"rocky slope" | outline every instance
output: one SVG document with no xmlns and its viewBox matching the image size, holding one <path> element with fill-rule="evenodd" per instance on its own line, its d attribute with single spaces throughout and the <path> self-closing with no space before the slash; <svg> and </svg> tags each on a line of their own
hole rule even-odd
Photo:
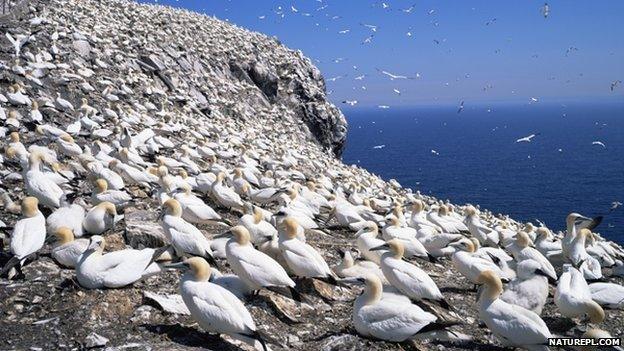
<svg viewBox="0 0 624 351">
<path fill-rule="evenodd" d="M 78 144 L 96 151 L 102 148 L 96 142 L 110 143 L 120 135 L 122 125 L 138 136 L 150 127 L 175 145 L 214 142 L 220 145 L 219 152 L 246 149 L 260 154 L 263 161 L 285 164 L 293 159 L 306 180 L 329 172 L 346 186 L 353 181 L 368 186 L 371 196 L 383 199 L 404 197 L 407 193 L 395 183 L 387 183 L 361 169 L 346 166 L 333 156 L 341 154 L 346 134 L 346 122 L 340 111 L 326 100 L 324 83 L 320 73 L 301 53 L 289 50 L 273 39 L 212 18 L 184 11 L 123 1 L 74 0 L 24 1 L 11 16 L 0 18 L 0 29 L 25 42 L 16 60 L 14 47 L 6 36 L 0 37 L 0 106 L 2 149 L 7 145 L 3 134 L 19 130 L 23 144 L 57 145 L 37 132 L 27 120 L 32 107 L 3 100 L 11 85 L 37 101 L 45 123 L 65 130 L 82 114 L 93 110 L 96 125 L 85 126 L 73 136 Z M 105 348 L 112 350 L 183 350 L 194 349 L 233 350 L 238 348 L 218 337 L 205 334 L 186 314 L 168 312 L 154 295 L 176 294 L 179 276 L 174 272 L 167 272 L 122 289 L 88 290 L 78 287 L 73 270 L 61 269 L 49 256 L 47 247 L 39 259 L 24 268 L 25 280 L 0 280 L 0 350 L 35 350 Z M 351 323 L 352 300 L 359 290 L 335 290 L 323 285 L 305 287 L 314 306 L 300 309 L 274 294 L 263 294 L 245 301 L 259 327 L 273 339 L 273 349 L 315 350 L 462 349 L 496 350 L 491 334 L 478 324 L 474 293 L 467 282 L 449 269 L 448 259 L 436 264 L 423 263 L 465 324 L 459 330 L 476 338 L 465 344 L 390 344 L 358 337 Z M 137 201 L 107 237 L 107 250 L 162 245 L 163 235 L 156 220 L 159 204 L 139 187 L 128 187 Z M 308 241 L 320 249 L 331 265 L 338 261 L 336 249 L 353 245 L 353 233 L 335 229 L 330 236 L 309 232 Z M 2 187 L 13 200 L 25 197 L 18 164 L 6 161 L 1 165 Z M 551 299 L 543 316 L 554 333 L 578 336 L 584 327 L 558 315 Z M 624 330 L 624 312 L 608 311 L 609 319 L 602 327 L 617 336 Z M 75 158 L 62 159 L 65 169 L 72 168 L 78 174 L 77 193 L 88 194 L 92 186 L 82 176 Z M 76 112 L 61 109 L 54 100 L 58 93 L 76 107 Z M 0 211 L 0 221 L 13 224 L 18 217 L 6 207 Z M 180 158 L 180 149 L 163 147 L 160 153 Z M 208 237 L 223 230 L 205 225 L 200 227 Z M 219 209 L 223 216 L 235 221 L 235 214 Z M 236 161 L 223 157 L 222 163 L 231 168 Z M 330 303 L 318 297 L 318 292 L 336 300 Z M 0 265 L 8 258 L 2 255 Z M 432 204 L 436 199 L 424 198 Z"/>
</svg>

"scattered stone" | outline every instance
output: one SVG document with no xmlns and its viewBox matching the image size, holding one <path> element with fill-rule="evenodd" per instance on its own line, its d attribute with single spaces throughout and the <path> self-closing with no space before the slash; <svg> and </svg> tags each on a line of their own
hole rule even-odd
<svg viewBox="0 0 624 351">
<path fill-rule="evenodd" d="M 145 298 L 156 303 L 158 307 L 167 312 L 172 313 L 190 315 L 190 312 L 184 303 L 181 296 L 176 294 L 169 294 L 161 295 L 153 292 L 145 291 L 143 294 Z"/>
<path fill-rule="evenodd" d="M 125 234 L 126 242 L 131 246 L 138 249 L 148 247 L 155 248 L 164 246 L 166 242 L 166 238 L 162 227 L 157 221 L 156 212 L 152 211 L 138 210 L 134 208 L 127 208 L 125 211 Z"/>
<path fill-rule="evenodd" d="M 93 332 L 87 336 L 85 340 L 85 346 L 88 348 L 104 347 L 108 342 L 110 340 L 94 332 Z"/>
</svg>

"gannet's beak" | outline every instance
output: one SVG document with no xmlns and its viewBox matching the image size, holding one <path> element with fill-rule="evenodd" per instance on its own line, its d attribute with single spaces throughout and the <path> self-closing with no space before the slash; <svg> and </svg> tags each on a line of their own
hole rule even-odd
<svg viewBox="0 0 624 351">
<path fill-rule="evenodd" d="M 385 244 L 369 249 L 369 251 L 379 251 L 386 250 L 390 249 L 390 247 L 386 242 Z"/>
<path fill-rule="evenodd" d="M 168 264 L 164 265 L 165 268 L 169 268 L 183 271 L 187 270 L 189 267 L 183 262 L 177 262 L 179 263 L 172 264 Z"/>
</svg>

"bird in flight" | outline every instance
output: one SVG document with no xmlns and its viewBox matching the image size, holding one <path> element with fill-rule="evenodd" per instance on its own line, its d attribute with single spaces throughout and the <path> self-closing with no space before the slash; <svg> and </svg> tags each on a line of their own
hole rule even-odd
<svg viewBox="0 0 624 351">
<path fill-rule="evenodd" d="M 460 104 L 458 108 L 457 113 L 461 113 L 464 109 L 464 103 L 463 99 L 460 103 Z"/>
<path fill-rule="evenodd" d="M 594 141 L 593 140 L 592 145 L 598 145 L 604 147 L 602 148 L 606 148 L 606 146 L 603 142 L 599 141 Z"/>
<path fill-rule="evenodd" d="M 391 107 L 387 105 L 378 105 L 378 108 L 383 109 L 388 109 Z"/>
<path fill-rule="evenodd" d="M 610 211 L 613 211 L 619 207 L 623 205 L 623 203 L 618 201 L 615 201 L 611 203 L 611 206 Z"/>
<path fill-rule="evenodd" d="M 394 90 L 393 88 L 393 90 L 396 94 L 401 95 L 401 94 L 400 90 L 399 90 L 395 88 Z"/>
<path fill-rule="evenodd" d="M 616 80 L 612 82 L 610 86 L 610 90 L 613 91 L 614 91 L 614 90 L 617 86 L 617 85 L 621 83 L 621 80 Z"/>
<path fill-rule="evenodd" d="M 549 16 L 550 12 L 550 8 L 548 4 L 549 3 L 544 3 L 544 5 L 541 9 L 542 14 L 544 18 L 547 18 Z"/>
<path fill-rule="evenodd" d="M 439 155 L 439 152 L 433 149 L 431 149 L 431 153 L 435 155 Z"/>
<path fill-rule="evenodd" d="M 525 142 L 531 142 L 534 137 L 538 135 L 540 135 L 540 133 L 534 133 L 536 134 L 532 134 L 525 137 L 520 138 L 516 140 L 516 143 Z"/>
<path fill-rule="evenodd" d="M 414 79 L 403 75 L 399 75 L 393 74 L 387 71 L 376 68 L 376 70 L 390 78 L 390 80 L 399 79 Z"/>
<path fill-rule="evenodd" d="M 361 23 L 359 24 L 371 30 L 372 32 L 376 32 L 378 27 L 379 26 L 369 24 Z"/>
<path fill-rule="evenodd" d="M 356 100 L 345 100 L 343 101 L 342 102 L 342 103 L 347 104 L 351 106 L 353 106 L 357 104 L 359 102 Z"/>
<path fill-rule="evenodd" d="M 373 38 L 374 38 L 374 36 L 372 33 L 371 35 L 364 39 L 361 44 L 366 44 L 371 43 Z"/>
<path fill-rule="evenodd" d="M 383 144 L 381 145 L 377 145 L 372 148 L 374 149 L 381 149 L 385 147 L 387 145 Z"/>
</svg>

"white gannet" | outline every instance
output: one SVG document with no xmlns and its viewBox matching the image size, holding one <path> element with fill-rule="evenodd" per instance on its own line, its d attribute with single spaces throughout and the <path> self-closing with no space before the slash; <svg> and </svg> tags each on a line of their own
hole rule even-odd
<svg viewBox="0 0 624 351">
<path fill-rule="evenodd" d="M 178 191 L 180 189 L 176 189 L 173 196 L 180 204 L 182 208 L 182 218 L 190 223 L 201 224 L 214 224 L 223 225 L 229 227 L 230 223 L 222 218 L 218 213 L 198 197 L 192 194 L 190 185 L 186 184 L 181 184 L 180 188 L 183 191 Z"/>
<path fill-rule="evenodd" d="M 567 258 L 571 261 L 574 266 L 579 267 L 579 269 L 583 274 L 586 279 L 600 279 L 602 276 L 601 266 L 598 260 L 587 253 L 585 246 L 586 242 L 586 238 L 592 235 L 590 230 L 586 228 L 582 228 L 578 232 L 569 245 L 567 253 Z"/>
<path fill-rule="evenodd" d="M 589 289 L 591 294 L 591 298 L 600 305 L 605 306 L 612 309 L 620 309 L 624 308 L 624 286 L 614 283 L 604 283 L 601 282 L 589 284 Z"/>
<path fill-rule="evenodd" d="M 466 210 L 466 216 L 465 223 L 469 230 L 471 235 L 477 239 L 481 245 L 486 246 L 491 246 L 493 247 L 498 246 L 499 241 L 499 237 L 498 232 L 488 227 L 482 223 L 477 212 L 475 208 L 470 205 Z"/>
<path fill-rule="evenodd" d="M 64 206 L 57 209 L 47 217 L 46 222 L 47 233 L 53 234 L 61 227 L 67 227 L 71 229 L 74 236 L 79 237 L 83 236 L 84 229 L 83 228 L 83 222 L 86 212 L 83 206 L 77 203 L 78 199 L 77 198 L 76 202 L 68 206 Z"/>
<path fill-rule="evenodd" d="M 107 202 L 101 202 L 90 209 L 86 214 L 83 220 L 82 225 L 85 231 L 90 234 L 98 235 L 104 233 L 104 232 L 113 228 L 117 220 L 117 212 L 114 204 Z"/>
<path fill-rule="evenodd" d="M 316 278 L 321 280 L 325 280 L 335 285 L 336 281 L 334 274 L 330 269 L 325 260 L 315 248 L 297 239 L 297 229 L 299 226 L 295 219 L 291 217 L 287 217 L 282 221 L 285 227 L 285 231 L 280 233 L 279 243 L 279 247 L 286 262 L 293 273 L 298 277 Z"/>
<path fill-rule="evenodd" d="M 484 288 L 479 299 L 479 317 L 491 331 L 501 342 L 505 346 L 519 347 L 529 350 L 548 350 L 548 339 L 552 337 L 551 333 L 543 320 L 534 312 L 522 307 L 512 304 L 506 302 L 500 298 L 503 288 L 501 280 L 495 272 L 487 270 L 479 274 L 477 281 L 479 284 L 483 284 Z"/>
<path fill-rule="evenodd" d="M 223 206 L 227 208 L 231 208 L 240 210 L 244 210 L 244 204 L 242 200 L 238 194 L 232 189 L 224 185 L 223 182 L 225 178 L 225 174 L 221 171 L 217 176 L 217 178 L 212 185 L 211 189 L 211 193 L 218 203 Z"/>
<path fill-rule="evenodd" d="M 350 250 L 339 250 L 342 259 L 340 263 L 333 267 L 334 272 L 341 278 L 362 278 L 369 274 L 375 275 L 380 279 L 383 284 L 389 284 L 382 271 L 378 265 L 370 261 L 362 260 L 355 261 Z"/>
<path fill-rule="evenodd" d="M 557 275 L 553 265 L 549 262 L 547 258 L 542 255 L 538 250 L 534 248 L 529 246 L 530 242 L 530 238 L 526 232 L 521 231 L 516 234 L 516 245 L 518 250 L 512 252 L 512 254 L 518 263 L 528 259 L 536 260 L 541 266 L 541 271 L 545 273 L 554 280 L 557 280 Z"/>
<path fill-rule="evenodd" d="M 87 249 L 89 245 L 89 239 L 83 238 L 75 239 L 72 230 L 67 227 L 59 227 L 54 233 L 57 240 L 51 251 L 51 256 L 60 264 L 65 267 L 74 268 L 77 266 L 79 258 Z"/>
<path fill-rule="evenodd" d="M 89 240 L 88 247 L 79 258 L 76 268 L 76 276 L 80 285 L 88 289 L 111 288 L 117 288 L 129 285 L 145 277 L 162 272 L 160 266 L 154 261 L 160 253 L 156 250 L 148 248 L 140 250 L 126 249 L 103 254 L 105 243 L 104 237 L 97 235 L 93 235 Z"/>
<path fill-rule="evenodd" d="M 260 244 L 265 242 L 271 238 L 278 236 L 278 230 L 270 223 L 264 220 L 264 217 L 261 209 L 256 206 L 249 206 L 250 213 L 243 215 L 239 220 L 238 224 L 244 226 L 249 231 L 251 238 L 251 242 L 255 244 Z"/>
<path fill-rule="evenodd" d="M 38 208 L 38 200 L 34 197 L 26 197 L 21 202 L 21 210 L 23 218 L 17 221 L 14 225 L 9 246 L 10 252 L 14 255 L 5 265 L 1 271 L 0 276 L 8 273 L 13 276 L 9 271 L 13 271 L 14 267 L 19 272 L 22 266 L 29 257 L 41 249 L 44 244 L 46 235 L 45 218 Z"/>
<path fill-rule="evenodd" d="M 233 294 L 225 288 L 208 281 L 210 274 L 210 267 L 204 259 L 199 257 L 192 257 L 183 262 L 168 266 L 185 271 L 180 281 L 180 293 L 193 318 L 205 331 L 228 335 L 233 338 L 244 342 L 258 349 L 268 350 L 266 343 L 258 331 L 254 322 L 249 312 L 241 301 Z"/>
<path fill-rule="evenodd" d="M 497 264 L 491 261 L 474 255 L 475 247 L 471 240 L 461 240 L 450 244 L 459 250 L 452 255 L 452 261 L 453 265 L 457 271 L 474 284 L 478 284 L 478 278 L 481 273 L 487 270 L 490 270 L 494 272 L 499 276 L 503 273 Z"/>
<path fill-rule="evenodd" d="M 371 251 L 370 249 L 386 244 L 383 240 L 377 238 L 378 234 L 378 229 L 377 224 L 371 221 L 367 221 L 365 226 L 356 233 L 356 245 L 362 256 L 368 260 L 376 264 L 380 264 L 381 258 L 383 251 Z"/>
<path fill-rule="evenodd" d="M 450 334 L 447 329 L 455 323 L 449 322 L 437 322 L 438 318 L 433 314 L 426 312 L 416 305 L 412 304 L 407 300 L 392 298 L 384 298 L 381 280 L 376 275 L 368 275 L 364 278 L 360 278 L 365 282 L 365 290 L 355 301 L 353 311 L 353 323 L 356 330 L 360 335 L 393 342 L 400 342 L 410 339 L 425 339 L 430 338 L 439 339 L 448 338 Z"/>
<path fill-rule="evenodd" d="M 301 302 L 301 297 L 295 289 L 295 283 L 279 263 L 266 254 L 255 249 L 250 242 L 250 235 L 246 228 L 242 226 L 236 226 L 231 229 L 233 236 L 226 244 L 226 254 L 227 260 L 233 272 L 237 275 L 253 290 L 258 290 L 262 288 L 269 288 L 284 287 L 289 289 L 292 297 Z"/>
<path fill-rule="evenodd" d="M 390 216 L 389 224 L 382 229 L 382 235 L 383 239 L 388 241 L 391 240 L 396 239 L 402 242 L 405 252 L 405 257 L 416 257 L 425 260 L 433 261 L 433 257 L 429 254 L 423 244 L 416 239 L 417 232 L 414 228 L 408 227 L 402 227 L 398 218 L 394 216 Z"/>
<path fill-rule="evenodd" d="M 108 182 L 105 180 L 100 178 L 95 181 L 95 187 L 92 192 L 91 199 L 93 204 L 96 205 L 103 202 L 109 202 L 115 205 L 116 209 L 122 210 L 132 201 L 132 197 L 124 191 L 120 190 L 108 190 Z"/>
<path fill-rule="evenodd" d="M 29 166 L 28 170 L 24 176 L 24 180 L 26 191 L 30 195 L 36 197 L 41 205 L 48 207 L 52 209 L 60 207 L 65 197 L 64 191 L 52 180 L 48 177 L 40 170 L 41 164 L 45 156 L 39 152 L 31 152 L 29 156 Z"/>
<path fill-rule="evenodd" d="M 209 260 L 213 265 L 217 265 L 213 257 L 210 242 L 199 229 L 182 218 L 182 208 L 179 202 L 174 199 L 169 199 L 163 203 L 162 225 L 165 235 L 175 250 L 177 256 L 182 257 L 188 255 L 200 256 Z"/>
<path fill-rule="evenodd" d="M 599 323 L 603 321 L 605 317 L 604 311 L 599 304 L 593 301 L 589 287 L 582 273 L 567 263 L 563 268 L 563 272 L 558 282 L 554 297 L 554 301 L 558 308 L 561 314 L 569 318 L 573 318 L 588 315 L 591 323 Z"/>
<path fill-rule="evenodd" d="M 529 259 L 519 263 L 517 267 L 517 277 L 509 282 L 506 286 L 504 291 L 501 296 L 502 300 L 511 304 L 517 305 L 532 311 L 540 315 L 547 299 L 549 290 L 548 283 L 549 276 L 541 271 L 541 265 L 536 261 Z"/>
<path fill-rule="evenodd" d="M 445 308 L 450 308 L 436 284 L 427 273 L 418 267 L 410 263 L 403 260 L 405 250 L 402 241 L 396 239 L 392 239 L 385 244 L 371 250 L 389 250 L 383 254 L 380 264 L 381 269 L 389 283 L 411 299 L 417 301 L 422 300 L 433 301 Z"/>
</svg>

